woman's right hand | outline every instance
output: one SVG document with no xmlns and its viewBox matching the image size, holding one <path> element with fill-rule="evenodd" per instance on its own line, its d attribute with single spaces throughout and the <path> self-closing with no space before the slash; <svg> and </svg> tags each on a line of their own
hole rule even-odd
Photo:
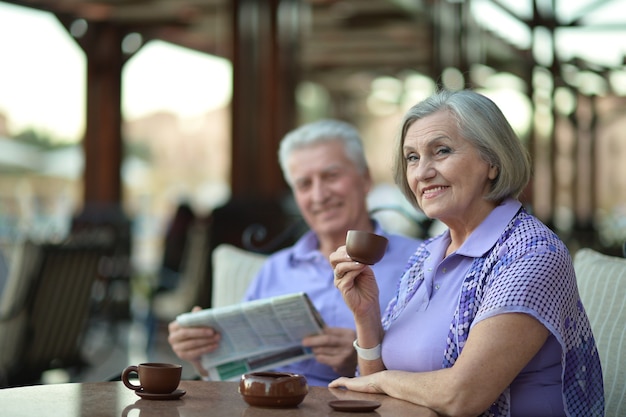
<svg viewBox="0 0 626 417">
<path fill-rule="evenodd" d="M 335 252 L 331 253 L 329 259 L 334 271 L 334 284 L 341 292 L 345 302 L 355 315 L 359 316 L 371 311 L 374 306 L 377 312 L 379 308 L 379 291 L 375 276 L 371 268 L 364 264 L 352 260 L 347 254 L 345 246 L 341 246 Z"/>
<path fill-rule="evenodd" d="M 208 376 L 208 371 L 201 366 L 201 359 L 202 355 L 216 350 L 219 346 L 221 335 L 214 329 L 210 327 L 186 327 L 180 326 L 178 322 L 175 320 L 168 324 L 169 335 L 168 336 L 168 341 L 176 355 L 181 359 L 190 362 L 196 369 L 201 376 Z M 201 307 L 194 307 L 192 311 L 200 311 Z"/>
</svg>

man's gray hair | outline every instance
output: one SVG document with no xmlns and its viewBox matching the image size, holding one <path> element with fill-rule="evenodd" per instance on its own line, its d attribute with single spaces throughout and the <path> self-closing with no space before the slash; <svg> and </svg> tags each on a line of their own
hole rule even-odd
<svg viewBox="0 0 626 417">
<path fill-rule="evenodd" d="M 305 148 L 324 142 L 335 141 L 341 142 L 344 146 L 346 157 L 353 161 L 358 170 L 363 173 L 367 172 L 368 168 L 366 160 L 362 141 L 358 131 L 353 125 L 343 121 L 332 119 L 324 119 L 303 125 L 291 131 L 285 135 L 281 141 L 278 153 L 279 161 L 284 177 L 288 184 L 293 185 L 288 170 L 288 160 L 294 150 Z"/>
</svg>

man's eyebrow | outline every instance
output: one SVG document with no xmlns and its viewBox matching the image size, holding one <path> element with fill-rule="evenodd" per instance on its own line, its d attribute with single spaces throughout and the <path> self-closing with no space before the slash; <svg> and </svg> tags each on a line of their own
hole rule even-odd
<svg viewBox="0 0 626 417">
<path fill-rule="evenodd" d="M 327 172 L 336 170 L 340 170 L 344 168 L 345 166 L 339 164 L 335 164 L 327 167 L 322 170 L 323 172 Z"/>
</svg>

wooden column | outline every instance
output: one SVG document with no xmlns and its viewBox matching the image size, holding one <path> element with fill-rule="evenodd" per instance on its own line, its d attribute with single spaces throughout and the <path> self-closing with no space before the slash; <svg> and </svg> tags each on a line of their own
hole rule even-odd
<svg viewBox="0 0 626 417">
<path fill-rule="evenodd" d="M 283 135 L 295 125 L 295 90 L 297 79 L 297 26 L 299 0 L 233 0 L 233 86 L 232 111 L 232 198 L 273 199 L 284 195 L 287 189 L 278 164 L 277 155 L 278 145 Z"/>
<path fill-rule="evenodd" d="M 123 65 L 128 58 L 122 52 L 122 41 L 126 33 L 121 27 L 105 22 L 89 22 L 85 35 L 76 40 L 87 56 L 86 115 L 86 128 L 83 140 L 84 160 L 83 184 L 84 190 L 82 211 L 72 219 L 72 233 L 88 232 L 85 236 L 92 236 L 97 239 L 105 234 L 99 233 L 89 234 L 90 231 L 107 231 L 114 251 L 102 260 L 103 266 L 99 276 L 105 283 L 105 297 L 110 297 L 116 292 L 116 300 L 112 300 L 100 313 L 107 315 L 112 319 L 128 319 L 130 315 L 130 287 L 131 265 L 130 258 L 132 250 L 131 221 L 122 209 L 122 192 L 121 165 L 123 157 L 121 102 L 121 82 Z M 70 22 L 62 21 L 68 29 Z"/>
<path fill-rule="evenodd" d="M 469 5 L 444 2 L 431 2 L 429 12 L 431 17 L 432 45 L 432 72 L 430 75 L 439 87 L 450 87 L 444 85 L 442 78 L 443 72 L 448 68 L 456 68 L 464 77 L 464 86 L 459 87 L 467 87 L 468 81 L 467 80 L 469 65 L 467 61 L 467 51 L 466 38 L 468 29 L 467 24 L 469 9 Z"/>
<path fill-rule="evenodd" d="M 122 155 L 121 77 L 124 58 L 121 47 L 124 34 L 119 27 L 105 23 L 90 23 L 86 36 L 79 41 L 87 56 L 87 72 L 86 129 L 83 144 L 85 152 L 84 195 L 85 211 L 96 210 L 119 210 L 122 199 L 121 170 Z"/>
<path fill-rule="evenodd" d="M 87 56 L 86 117 L 86 128 L 83 143 L 85 159 L 83 179 L 84 183 L 83 208 L 73 219 L 72 229 L 76 231 L 85 229 L 104 228 L 112 232 L 115 246 L 115 253 L 111 259 L 111 273 L 106 273 L 109 278 L 129 277 L 129 261 L 131 250 L 131 233 L 130 220 L 122 208 L 122 192 L 121 165 L 123 157 L 123 143 L 121 131 L 122 120 L 121 111 L 121 81 L 123 65 L 128 58 L 123 54 L 121 46 L 125 33 L 121 27 L 103 22 L 90 22 L 86 35 L 77 40 Z"/>
</svg>

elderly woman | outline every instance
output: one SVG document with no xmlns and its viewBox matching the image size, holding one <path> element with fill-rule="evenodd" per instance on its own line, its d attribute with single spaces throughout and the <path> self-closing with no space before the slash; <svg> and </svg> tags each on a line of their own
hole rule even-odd
<svg viewBox="0 0 626 417">
<path fill-rule="evenodd" d="M 365 392 L 382 393 L 428 407 L 443 415 L 458 416 L 602 416 L 604 407 L 601 367 L 589 323 L 578 293 L 571 257 L 565 245 L 553 232 L 525 210 L 517 198 L 530 179 L 530 163 L 527 153 L 498 107 L 490 99 L 471 91 L 448 92 L 441 91 L 410 109 L 404 118 L 397 147 L 394 171 L 396 182 L 409 200 L 429 217 L 443 222 L 448 228 L 441 235 L 424 242 L 410 259 L 395 296 L 382 316 L 377 302 L 379 291 L 372 268 L 350 260 L 343 246 L 329 256 L 335 272 L 335 284 L 354 315 L 357 333 L 354 345 L 358 355 L 360 377 L 335 379 L 329 386 Z"/>
</svg>

